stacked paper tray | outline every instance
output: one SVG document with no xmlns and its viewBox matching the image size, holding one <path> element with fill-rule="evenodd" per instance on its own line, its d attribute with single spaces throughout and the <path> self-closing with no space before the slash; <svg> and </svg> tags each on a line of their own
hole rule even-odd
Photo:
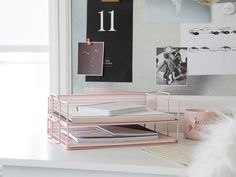
<svg viewBox="0 0 236 177">
<path fill-rule="evenodd" d="M 173 143 L 178 141 L 178 118 L 179 114 L 178 112 L 174 114 L 168 112 L 169 108 L 168 106 L 165 112 L 158 111 L 157 102 L 160 103 L 158 99 L 159 94 L 147 93 L 116 93 L 116 94 L 78 95 L 69 95 L 51 96 L 49 97 L 48 120 L 48 132 L 49 138 L 53 141 L 58 143 L 62 145 L 67 149 L 75 149 L 98 148 L 107 147 L 128 146 L 147 145 L 165 143 Z M 156 128 L 158 124 L 159 125 L 163 125 L 163 127 L 166 127 L 166 132 L 158 132 L 158 139 L 138 141 L 125 141 L 114 142 L 110 141 L 106 142 L 77 142 L 69 136 L 71 130 L 81 126 L 88 126 L 111 125 L 119 125 L 140 124 L 145 126 L 145 124 L 150 124 L 151 122 Z M 128 113 L 123 113 L 112 115 L 100 115 L 92 114 L 87 112 L 79 111 L 78 106 L 101 104 L 105 102 L 115 102 L 129 104 L 141 105 L 141 107 L 145 107 L 145 111 L 141 110 L 136 112 Z M 169 136 L 169 130 L 168 128 L 169 124 L 173 124 L 176 128 L 177 133 L 175 138 Z M 170 105 L 170 99 L 169 95 L 166 95 L 164 100 L 168 103 L 165 105 Z M 62 133 L 62 129 L 67 131 L 69 133 Z M 161 98 L 163 99 L 163 94 Z M 157 130 L 154 128 L 155 132 Z"/>
</svg>

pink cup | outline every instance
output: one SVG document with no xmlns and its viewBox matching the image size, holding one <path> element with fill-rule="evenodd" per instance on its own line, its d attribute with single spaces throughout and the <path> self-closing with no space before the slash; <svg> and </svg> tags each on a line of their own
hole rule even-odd
<svg viewBox="0 0 236 177">
<path fill-rule="evenodd" d="M 203 109 L 186 109 L 184 113 L 184 137 L 188 139 L 199 140 L 201 140 L 201 135 L 200 133 L 202 125 L 208 124 L 208 123 L 216 118 L 216 114 L 214 112 L 205 110 Z"/>
</svg>

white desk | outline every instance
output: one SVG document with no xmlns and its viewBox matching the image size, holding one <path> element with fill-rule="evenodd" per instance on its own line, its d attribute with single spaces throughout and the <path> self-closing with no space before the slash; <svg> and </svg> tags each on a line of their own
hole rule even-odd
<svg viewBox="0 0 236 177">
<path fill-rule="evenodd" d="M 24 104 L 25 105 L 19 104 L 14 109 L 2 110 L 2 114 L 6 113 L 0 124 L 0 140 L 1 144 L 0 149 L 0 165 L 3 165 L 2 173 L 4 177 L 50 177 L 54 176 L 59 177 L 119 177 L 123 176 L 128 177 L 146 177 L 179 176 L 186 175 L 187 171 L 186 167 L 163 160 L 141 150 L 141 148 L 119 148 L 94 150 L 66 151 L 61 147 L 52 143 L 47 139 L 46 130 L 46 107 L 41 109 L 42 105 L 34 106 L 38 104 L 31 101 Z"/>
<path fill-rule="evenodd" d="M 66 151 L 59 146 L 48 141 L 46 134 L 41 135 L 36 133 L 32 135 L 26 135 L 18 142 L 9 141 L 1 145 L 0 154 L 0 162 L 3 166 L 3 177 L 47 177 L 51 176 L 64 177 L 79 177 L 77 176 L 86 177 L 115 177 L 119 176 L 136 177 L 146 177 L 181 176 L 186 176 L 187 168 L 161 159 L 144 151 L 140 148 L 116 148 L 106 149 L 71 151 Z"/>
</svg>

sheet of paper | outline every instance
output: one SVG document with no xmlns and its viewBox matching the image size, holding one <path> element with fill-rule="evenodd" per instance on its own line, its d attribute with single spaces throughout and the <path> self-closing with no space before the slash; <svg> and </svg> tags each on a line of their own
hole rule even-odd
<svg viewBox="0 0 236 177">
<path fill-rule="evenodd" d="M 227 7 L 224 7 L 224 4 L 226 3 L 216 3 L 212 5 L 212 9 L 211 10 L 212 12 L 211 17 L 211 21 L 214 23 L 226 23 L 231 24 L 231 23 L 236 21 L 236 15 L 234 11 L 232 14 L 225 14 L 223 9 Z M 236 6 L 236 2 L 233 2 L 234 6 Z"/>
<path fill-rule="evenodd" d="M 169 145 L 157 146 L 159 147 L 154 147 L 143 149 L 144 151 L 152 154 L 159 157 L 169 160 L 173 162 L 178 163 L 182 165 L 187 166 L 190 164 L 193 151 L 197 144 L 198 143 L 189 143 L 185 144 Z"/>
<path fill-rule="evenodd" d="M 165 22 L 163 23 L 170 22 L 198 22 L 196 23 L 203 22 L 209 22 L 210 20 L 210 11 L 209 6 L 203 6 L 198 3 L 191 0 L 183 0 L 178 2 L 181 4 L 177 4 L 177 9 L 176 7 L 172 1 L 173 0 L 147 0 L 145 1 L 144 12 L 144 22 Z"/>
<path fill-rule="evenodd" d="M 212 6 L 212 23 L 207 23 L 181 24 L 181 46 L 185 46 L 189 48 L 188 57 L 188 75 L 232 75 L 236 74 L 235 66 L 236 64 L 236 23 L 235 25 L 236 17 L 236 13 L 231 15 L 226 15 L 222 13 L 224 3 L 220 3 Z"/>
<path fill-rule="evenodd" d="M 65 118 L 68 116 L 69 120 L 73 122 L 74 123 L 104 123 L 111 122 L 115 123 L 120 122 L 128 122 L 137 121 L 135 122 L 151 121 L 171 120 L 175 120 L 175 114 L 170 114 L 157 111 L 153 110 L 142 111 L 135 113 L 123 114 L 112 116 L 100 116 L 95 114 L 87 113 L 83 113 L 79 112 L 76 105 L 70 105 L 68 115 L 67 114 L 67 109 L 65 106 L 61 106 L 61 115 Z M 55 109 L 54 114 L 58 115 L 60 111 L 59 112 L 60 109 L 55 107 Z"/>
</svg>

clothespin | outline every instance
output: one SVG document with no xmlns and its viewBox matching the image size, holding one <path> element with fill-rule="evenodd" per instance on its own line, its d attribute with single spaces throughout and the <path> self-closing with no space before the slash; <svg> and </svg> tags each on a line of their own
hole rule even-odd
<svg viewBox="0 0 236 177">
<path fill-rule="evenodd" d="M 91 39 L 89 37 L 88 39 L 87 37 L 86 42 L 88 45 L 92 45 Z"/>
</svg>

